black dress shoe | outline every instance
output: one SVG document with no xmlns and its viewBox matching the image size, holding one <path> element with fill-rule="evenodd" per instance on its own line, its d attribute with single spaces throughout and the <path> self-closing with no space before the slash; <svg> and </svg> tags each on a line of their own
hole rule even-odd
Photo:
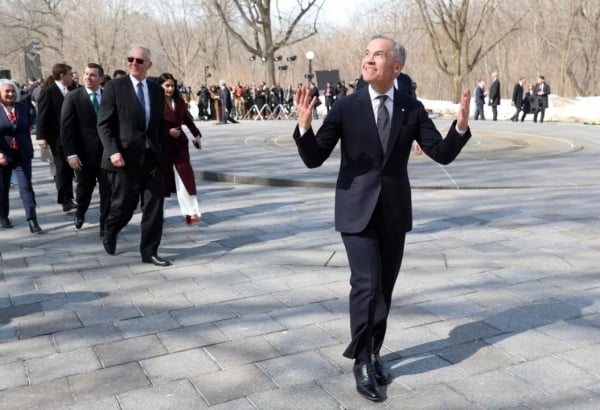
<svg viewBox="0 0 600 410">
<path fill-rule="evenodd" d="M 63 212 L 68 212 L 72 210 L 77 208 L 77 204 L 71 200 L 65 201 L 62 205 Z"/>
<path fill-rule="evenodd" d="M 378 402 L 383 400 L 383 396 L 375 379 L 375 377 L 372 363 L 354 364 L 353 372 L 356 382 L 357 390 L 362 396 L 372 401 Z"/>
<path fill-rule="evenodd" d="M 13 226 L 9 218 L 7 217 L 4 217 L 0 218 L 0 224 L 2 227 L 3 228 L 8 228 L 6 229 L 13 228 Z"/>
<path fill-rule="evenodd" d="M 29 228 L 31 233 L 38 233 L 42 231 L 42 230 L 37 221 L 36 218 L 33 218 L 28 220 Z"/>
<path fill-rule="evenodd" d="M 155 265 L 164 267 L 169 266 L 173 263 L 172 262 L 166 259 L 162 258 L 157 255 L 153 255 L 149 258 L 144 258 L 141 260 L 145 263 L 150 263 Z"/>
<path fill-rule="evenodd" d="M 84 215 L 82 215 L 77 212 L 76 211 L 74 218 L 74 224 L 76 229 L 81 229 L 82 226 L 84 222 Z"/>
<path fill-rule="evenodd" d="M 392 379 L 391 375 L 383 365 L 380 356 L 377 354 L 372 356 L 372 361 L 374 372 L 374 376 L 376 381 L 378 385 L 386 385 L 391 383 Z"/>
<path fill-rule="evenodd" d="M 103 246 L 106 252 L 111 255 L 114 255 L 116 250 L 116 239 L 111 239 L 107 237 L 103 237 Z"/>
</svg>

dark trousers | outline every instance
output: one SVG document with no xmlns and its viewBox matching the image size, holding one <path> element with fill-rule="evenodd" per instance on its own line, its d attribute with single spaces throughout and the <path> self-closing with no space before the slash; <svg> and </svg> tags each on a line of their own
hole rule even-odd
<svg viewBox="0 0 600 410">
<path fill-rule="evenodd" d="M 345 357 L 352 358 L 362 361 L 370 361 L 372 354 L 378 354 L 383 343 L 387 326 L 387 319 L 390 310 L 393 290 L 401 265 L 405 240 L 405 232 L 400 232 L 391 224 L 387 222 L 383 212 L 380 200 L 369 223 L 363 232 L 354 234 L 342 233 L 342 237 L 346 250 L 351 271 L 350 283 L 351 289 L 349 300 L 350 312 L 351 341 L 344 353 Z"/>
<path fill-rule="evenodd" d="M 540 121 L 542 124 L 544 120 L 545 110 L 545 105 L 542 100 L 541 102 L 540 100 L 540 105 L 538 109 L 534 112 L 534 122 L 537 122 L 538 114 L 540 114 Z"/>
<path fill-rule="evenodd" d="M 495 121 L 497 120 L 497 105 L 491 105 L 492 111 L 492 120 Z"/>
<path fill-rule="evenodd" d="M 107 172 L 107 176 L 111 190 L 110 210 L 106 220 L 105 239 L 116 239 L 117 234 L 126 226 L 132 217 L 139 200 L 141 200 L 142 217 L 141 226 L 140 252 L 143 259 L 147 259 L 156 254 L 161 240 L 163 227 L 164 183 L 164 171 L 157 164 L 151 150 L 145 149 L 143 166 L 139 172 L 133 173 L 126 169 L 115 172 Z"/>
<path fill-rule="evenodd" d="M 10 181 L 13 170 L 16 175 L 20 198 L 24 209 L 27 220 L 36 218 L 36 207 L 35 194 L 32 187 L 32 172 L 31 161 L 22 162 L 16 153 L 12 157 L 16 158 L 6 166 L 0 166 L 0 217 L 8 218 L 9 214 L 9 199 Z"/>
<path fill-rule="evenodd" d="M 78 205 L 77 212 L 78 215 L 84 216 L 89 207 L 95 186 L 97 181 L 99 185 L 100 207 L 100 227 L 104 226 L 109 211 L 111 192 L 106 171 L 102 170 L 99 165 L 88 164 L 81 169 L 78 173 L 78 180 L 75 192 L 76 201 Z"/>
<path fill-rule="evenodd" d="M 476 106 L 476 110 L 474 115 L 474 119 L 476 120 L 481 119 L 481 120 L 485 120 L 484 111 L 484 105 L 479 103 L 477 103 Z"/>
<path fill-rule="evenodd" d="M 521 109 L 522 108 L 518 107 L 517 106 L 515 114 L 511 117 L 511 120 L 514 121 L 518 121 L 519 119 L 519 114 L 521 110 Z"/>
<path fill-rule="evenodd" d="M 61 146 L 52 148 L 53 158 L 56 170 L 56 174 L 54 178 L 57 191 L 57 204 L 64 204 L 72 201 L 74 197 L 73 192 L 73 188 L 74 170 L 69 166 Z"/>
</svg>

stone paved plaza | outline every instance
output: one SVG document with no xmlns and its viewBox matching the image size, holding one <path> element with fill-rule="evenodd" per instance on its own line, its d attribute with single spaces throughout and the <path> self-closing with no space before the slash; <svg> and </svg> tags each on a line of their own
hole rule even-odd
<svg viewBox="0 0 600 410">
<path fill-rule="evenodd" d="M 30 235 L 16 189 L 11 194 L 13 229 L 0 230 L 0 409 L 367 409 L 600 409 L 600 128 L 592 126 L 553 123 L 471 122 L 473 137 L 457 161 L 444 168 L 423 157 L 411 158 L 410 172 L 413 185 L 414 231 L 408 234 L 403 267 L 398 280 L 383 354 L 395 380 L 386 389 L 387 401 L 374 405 L 356 394 L 350 361 L 341 356 L 349 339 L 347 258 L 339 235 L 333 229 L 333 188 L 338 165 L 336 153 L 321 169 L 309 170 L 302 165 L 291 139 L 294 121 L 280 120 L 222 126 L 201 122 L 204 149 L 192 151 L 203 215 L 199 226 L 185 226 L 175 198 L 167 199 L 161 255 L 175 261 L 168 269 L 141 263 L 139 253 L 139 212 L 118 238 L 116 256 L 105 254 L 99 237 L 97 193 L 82 230 L 73 228 L 73 214 L 64 214 L 57 204 L 48 165 L 34 159 L 34 180 L 42 235 Z M 440 129 L 449 126 L 449 120 L 437 120 Z"/>
</svg>

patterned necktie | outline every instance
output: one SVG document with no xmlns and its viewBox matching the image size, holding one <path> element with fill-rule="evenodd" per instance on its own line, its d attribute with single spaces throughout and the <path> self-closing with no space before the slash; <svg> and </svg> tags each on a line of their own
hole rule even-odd
<svg viewBox="0 0 600 410">
<path fill-rule="evenodd" d="M 385 103 L 387 99 L 387 95 L 380 95 L 376 98 L 380 100 L 379 106 L 377 114 L 377 128 L 379 136 L 382 146 L 384 154 L 385 154 L 387 147 L 387 143 L 389 138 L 390 130 L 390 118 L 389 113 L 385 106 Z"/>
<path fill-rule="evenodd" d="M 96 114 L 98 114 L 99 110 L 99 103 L 97 98 L 97 94 L 98 93 L 94 92 L 92 94 L 92 104 L 94 108 Z"/>
<path fill-rule="evenodd" d="M 145 101 L 144 96 L 143 83 L 142 82 L 138 82 L 137 87 L 137 97 L 141 112 L 144 125 L 146 125 L 146 116 Z"/>
</svg>

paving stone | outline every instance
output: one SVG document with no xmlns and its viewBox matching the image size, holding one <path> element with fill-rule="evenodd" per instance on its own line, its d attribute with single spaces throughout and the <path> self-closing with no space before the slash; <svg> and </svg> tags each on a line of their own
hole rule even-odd
<svg viewBox="0 0 600 410">
<path fill-rule="evenodd" d="M 230 340 L 228 336 L 223 333 L 215 324 L 207 324 L 191 326 L 160 333 L 158 335 L 162 342 L 170 352 L 175 352 L 225 342 Z"/>
<path fill-rule="evenodd" d="M 233 340 L 270 333 L 283 330 L 284 328 L 280 323 L 267 314 L 255 314 L 257 315 L 252 315 L 220 321 L 216 323 L 221 329 L 226 334 Z"/>
<path fill-rule="evenodd" d="M 567 390 L 581 386 L 588 386 L 600 383 L 600 378 L 591 375 L 572 365 L 567 362 L 559 360 L 553 357 L 545 357 L 532 361 L 518 364 L 508 367 L 506 371 L 525 380 L 546 393 L 550 393 L 559 390 Z"/>
<path fill-rule="evenodd" d="M 468 373 L 458 366 L 454 366 L 452 363 L 437 355 L 422 354 L 422 355 L 399 360 L 395 360 L 388 362 L 390 373 L 394 379 L 413 390 L 432 385 L 437 384 L 441 382 L 446 383 L 467 377 Z"/>
<path fill-rule="evenodd" d="M 542 392 L 526 381 L 517 377 L 506 373 L 501 369 L 489 372 L 472 376 L 447 383 L 451 389 L 475 402 L 477 404 L 487 409 L 500 409 L 516 407 L 539 395 Z"/>
<path fill-rule="evenodd" d="M 29 382 L 26 372 L 26 370 L 23 362 L 19 361 L 0 365 L 0 391 L 20 386 L 27 386 Z"/>
<path fill-rule="evenodd" d="M 305 352 L 271 359 L 256 364 L 279 386 L 286 387 L 329 377 L 340 374 L 340 370 L 316 353 L 312 352 Z"/>
<path fill-rule="evenodd" d="M 78 402 L 77 404 L 58 407 L 57 409 L 64 410 L 122 410 L 116 397 L 112 396 L 98 399 L 95 399 Z"/>
<path fill-rule="evenodd" d="M 356 393 L 356 384 L 352 373 L 346 373 L 322 379 L 317 382 L 323 389 L 337 401 L 339 402 L 339 409 L 373 409 L 385 407 L 386 409 L 390 401 L 389 396 L 384 405 L 380 403 L 371 402 Z M 389 386 L 383 389 L 389 394 Z"/>
<path fill-rule="evenodd" d="M 127 303 L 117 306 L 89 306 L 77 310 L 78 315 L 85 326 L 89 326 L 95 324 L 130 319 L 141 317 L 141 313 L 133 303 Z"/>
<path fill-rule="evenodd" d="M 474 403 L 464 396 L 456 392 L 444 384 L 438 384 L 413 392 L 403 392 L 388 399 L 385 404 L 392 409 L 439 410 L 472 409 L 485 409 L 485 407 L 478 405 Z"/>
<path fill-rule="evenodd" d="M 0 410 L 14 410 L 17 404 L 23 408 L 30 409 L 53 408 L 57 408 L 74 402 L 66 379 L 62 378 L 47 382 L 28 386 L 9 389 L 1 392 L 0 397 Z"/>
<path fill-rule="evenodd" d="M 139 389 L 125 393 L 119 394 L 119 401 L 122 410 L 168 409 L 188 410 L 207 408 L 206 403 L 190 383 L 187 379 L 158 386 L 155 386 Z"/>
<path fill-rule="evenodd" d="M 564 390 L 556 392 L 552 392 L 548 394 L 541 394 L 527 402 L 527 405 L 536 410 L 540 409 L 567 410 L 573 409 L 582 410 L 597 410 L 600 406 L 600 395 L 594 393 L 580 388 Z"/>
<path fill-rule="evenodd" d="M 262 336 L 257 336 L 234 341 L 216 344 L 216 345 L 207 346 L 206 349 L 222 369 L 228 369 L 244 365 L 249 363 L 253 363 L 276 357 L 281 356 L 281 352 L 279 351 Z"/>
<path fill-rule="evenodd" d="M 164 313 L 168 313 L 175 311 L 194 307 L 193 303 L 183 294 L 175 294 L 171 295 L 151 298 L 141 299 L 134 302 L 137 307 L 144 316 L 152 316 Z"/>
<path fill-rule="evenodd" d="M 265 335 L 265 338 L 279 350 L 285 354 L 289 354 L 318 349 L 318 348 L 326 346 L 339 344 L 340 342 L 318 326 L 313 325 L 296 329 L 291 329 Z"/>
<path fill-rule="evenodd" d="M 271 315 L 286 328 L 290 329 L 302 327 L 309 325 L 338 319 L 338 317 L 326 309 L 320 304 L 316 303 L 312 304 L 279 310 L 271 312 Z"/>
<path fill-rule="evenodd" d="M 82 323 L 74 312 L 49 312 L 42 316 L 38 316 L 17 320 L 21 338 L 27 338 L 44 335 L 66 330 L 78 328 L 82 327 Z"/>
<path fill-rule="evenodd" d="M 104 367 L 109 367 L 136 361 L 162 355 L 169 352 L 156 335 L 148 335 L 113 342 L 95 346 L 95 349 Z"/>
<path fill-rule="evenodd" d="M 219 368 L 215 362 L 201 349 L 194 349 L 165 355 L 143 360 L 141 362 L 145 372 L 152 381 L 154 385 L 166 383 L 183 378 L 190 378 L 200 375 L 217 371 Z"/>
<path fill-rule="evenodd" d="M 89 346 L 121 340 L 121 336 L 117 328 L 111 323 L 103 323 L 96 325 L 88 326 L 81 328 L 55 333 L 53 337 L 59 352 L 63 352 Z"/>
<path fill-rule="evenodd" d="M 501 368 L 524 360 L 503 350 L 480 340 L 447 347 L 438 352 L 439 356 L 448 361 L 456 365 L 470 374 L 481 373 Z"/>
<path fill-rule="evenodd" d="M 276 389 L 277 387 L 264 373 L 253 364 L 249 364 L 241 367 L 237 367 L 232 369 L 224 370 L 195 377 L 191 380 L 207 401 L 210 406 L 242 398 L 255 393 L 265 391 Z"/>
<path fill-rule="evenodd" d="M 256 407 L 251 404 L 246 398 L 243 398 L 216 405 L 210 407 L 211 410 L 256 410 Z"/>
<path fill-rule="evenodd" d="M 573 348 L 568 344 L 560 341 L 552 337 L 546 335 L 536 330 L 528 330 L 528 331 L 517 333 L 508 333 L 486 339 L 487 342 L 505 350 L 511 354 L 526 360 L 533 360 L 542 357 L 569 350 Z"/>
<path fill-rule="evenodd" d="M 179 324 L 171 317 L 169 313 L 164 313 L 152 316 L 128 319 L 115 322 L 116 325 L 122 333 L 124 338 L 130 338 L 143 335 L 179 328 Z"/>
<path fill-rule="evenodd" d="M 301 384 L 251 395 L 247 398 L 259 409 L 283 409 L 292 410 L 317 409 L 321 410 L 330 409 L 339 409 L 339 403 L 324 391 L 320 386 L 313 384 Z"/>
<path fill-rule="evenodd" d="M 35 357 L 46 356 L 57 352 L 50 336 L 42 336 L 28 339 L 11 341 L 10 342 L 0 343 L 0 364 L 9 363 L 20 360 L 24 360 Z"/>
<path fill-rule="evenodd" d="M 235 300 L 227 302 L 228 307 L 229 306 L 235 311 L 237 315 L 244 316 L 270 312 L 282 309 L 286 307 L 286 304 L 281 300 L 273 295 L 267 294 L 269 295 L 262 295 Z"/>
<path fill-rule="evenodd" d="M 94 351 L 90 348 L 82 348 L 82 349 L 70 351 L 62 353 L 56 353 L 49 356 L 33 358 L 25 361 L 25 365 L 28 371 L 29 378 L 32 384 L 38 384 L 42 382 L 67 376 L 82 373 L 101 368 L 101 365 Z"/>
<path fill-rule="evenodd" d="M 138 363 L 130 363 L 122 365 L 111 367 L 67 377 L 72 391 L 77 401 L 81 401 L 104 398 L 104 397 L 126 392 L 151 385 L 149 380 Z"/>
<path fill-rule="evenodd" d="M 217 304 L 198 307 L 192 307 L 185 309 L 171 311 L 171 316 L 182 326 L 190 326 L 202 324 L 219 321 L 221 320 L 234 318 L 238 316 L 228 305 Z"/>
</svg>

